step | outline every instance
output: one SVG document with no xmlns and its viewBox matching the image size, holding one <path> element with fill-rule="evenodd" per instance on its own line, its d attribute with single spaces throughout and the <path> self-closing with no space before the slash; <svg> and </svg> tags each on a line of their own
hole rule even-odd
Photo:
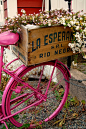
<svg viewBox="0 0 86 129">
<path fill-rule="evenodd" d="M 74 85 L 70 84 L 70 91 L 69 91 L 72 97 L 75 97 L 76 95 L 77 99 L 81 100 L 79 101 L 84 100 L 86 101 L 86 81 L 83 81 L 80 83 L 76 81 L 71 80 L 71 82 L 75 84 L 75 85 Z M 86 80 L 86 76 L 85 74 L 81 72 L 76 69 L 71 69 L 70 71 L 71 75 L 71 79 L 81 80 L 85 80 L 84 79 Z M 77 85 L 80 85 L 78 86 L 74 86 Z M 84 88 L 83 89 L 83 87 L 84 87 Z"/>
</svg>

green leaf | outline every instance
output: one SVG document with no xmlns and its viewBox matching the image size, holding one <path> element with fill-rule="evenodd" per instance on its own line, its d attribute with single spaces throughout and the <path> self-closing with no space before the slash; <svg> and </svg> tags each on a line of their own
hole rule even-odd
<svg viewBox="0 0 86 129">
<path fill-rule="evenodd" d="M 4 125 L 2 129 L 6 129 L 6 127 Z"/>
<path fill-rule="evenodd" d="M 10 123 L 6 122 L 8 129 L 10 128 L 9 124 Z M 2 129 L 6 129 L 5 124 Z"/>
<path fill-rule="evenodd" d="M 28 103 L 30 99 L 28 99 L 24 102 L 27 104 Z"/>
<path fill-rule="evenodd" d="M 74 102 L 75 102 L 74 98 L 73 98 L 69 101 Z"/>
<path fill-rule="evenodd" d="M 8 78 L 6 78 L 5 80 L 7 83 L 8 79 Z"/>
<path fill-rule="evenodd" d="M 1 95 L 3 95 L 3 92 L 0 90 Z"/>
<path fill-rule="evenodd" d="M 64 106 L 66 109 L 69 107 L 70 103 L 67 99 Z"/>
<path fill-rule="evenodd" d="M 62 91 L 61 96 L 62 98 L 64 94 L 64 91 Z"/>
<path fill-rule="evenodd" d="M 64 125 L 64 120 L 63 120 L 59 123 L 59 127 L 62 127 L 63 123 Z"/>
<path fill-rule="evenodd" d="M 86 103 L 85 100 L 80 101 L 83 103 L 81 104 L 85 104 Z"/>
<path fill-rule="evenodd" d="M 16 120 L 19 119 L 19 115 L 16 115 L 12 117 L 16 119 Z"/>
<path fill-rule="evenodd" d="M 22 129 L 25 128 L 25 129 L 29 127 L 31 125 L 29 124 L 24 124 L 23 126 L 18 129 Z"/>
<path fill-rule="evenodd" d="M 11 99 L 17 98 L 16 97 L 16 95 L 14 94 L 12 94 Z"/>
</svg>

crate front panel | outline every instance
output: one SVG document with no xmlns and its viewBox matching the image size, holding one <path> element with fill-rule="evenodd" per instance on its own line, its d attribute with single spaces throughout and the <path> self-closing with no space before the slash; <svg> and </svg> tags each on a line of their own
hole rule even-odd
<svg viewBox="0 0 86 129">
<path fill-rule="evenodd" d="M 28 65 L 37 64 L 39 63 L 48 61 L 63 57 L 73 55 L 73 54 L 72 50 L 68 47 L 68 43 L 72 41 L 73 37 L 73 35 L 71 29 L 68 27 L 67 26 L 65 30 L 63 26 L 53 26 L 55 27 L 50 27 L 42 28 L 31 30 L 28 32 L 29 37 L 28 42 L 29 40 L 29 45 L 30 47 L 28 49 Z"/>
</svg>

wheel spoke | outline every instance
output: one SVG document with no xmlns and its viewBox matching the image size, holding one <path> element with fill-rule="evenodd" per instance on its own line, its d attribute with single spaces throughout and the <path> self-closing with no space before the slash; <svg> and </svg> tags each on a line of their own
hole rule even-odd
<svg viewBox="0 0 86 129">
<path fill-rule="evenodd" d="M 21 100 L 21 97 L 20 98 L 15 100 L 15 102 L 19 101 L 16 105 L 11 108 L 12 111 L 14 109 L 19 106 L 20 104 L 24 103 L 27 100 L 35 94 L 33 93 L 32 94 L 28 96 L 28 93 L 25 96 L 23 96 L 22 100 Z M 24 97 L 28 96 L 27 98 L 23 99 Z M 12 100 L 12 101 L 14 101 Z M 18 100 L 16 101 L 16 100 Z M 20 101 L 21 101 L 21 102 Z M 13 103 L 14 103 L 14 102 Z"/>
</svg>

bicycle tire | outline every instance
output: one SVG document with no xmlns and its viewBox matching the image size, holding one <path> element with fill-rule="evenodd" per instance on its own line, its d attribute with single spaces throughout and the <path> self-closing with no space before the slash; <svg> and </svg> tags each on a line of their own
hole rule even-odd
<svg viewBox="0 0 86 129">
<path fill-rule="evenodd" d="M 57 81 L 58 79 L 61 83 L 61 84 L 51 82 L 52 84 L 53 85 L 49 84 L 52 86 L 50 86 L 51 88 L 49 91 L 51 90 L 51 97 L 50 94 L 48 95 L 47 99 L 40 104 L 39 104 L 35 107 L 36 106 L 32 107 L 31 107 L 30 111 L 28 111 L 30 116 L 29 116 L 28 120 L 30 121 L 28 121 L 30 124 L 30 128 L 34 128 L 37 125 L 42 124 L 42 122 L 46 122 L 51 120 L 60 112 L 64 105 L 66 101 L 69 91 L 69 83 L 64 80 L 64 78 L 69 81 L 69 75 L 66 68 L 62 63 L 58 62 L 57 61 L 56 68 L 56 73 L 55 73 L 57 76 L 57 70 L 59 74 L 58 73 Z M 10 104 L 11 99 L 12 95 L 12 93 L 13 93 L 15 92 L 11 89 L 15 89 L 18 82 L 12 78 L 9 82 L 9 84 L 6 89 L 4 93 L 5 95 L 3 96 L 5 96 L 2 101 L 3 101 L 3 108 L 2 106 L 5 117 L 10 115 L 14 112 L 10 110 L 12 109 L 10 108 L 12 108 Z M 22 69 L 18 76 L 21 78 L 27 74 L 27 73 L 32 71 L 32 70 L 40 67 L 49 65 L 50 67 L 55 65 L 56 64 L 52 61 L 48 62 L 47 62 L 36 65 L 37 66 L 25 67 L 25 68 L 23 71 Z M 20 117 L 19 120 L 17 120 L 13 117 L 12 117 L 8 119 L 15 125 L 15 126 L 20 127 L 25 123 L 21 122 L 20 121 Z M 42 82 L 41 81 L 40 85 L 42 84 L 42 86 L 40 86 L 40 89 L 39 91 L 43 94 L 44 94 L 45 89 L 42 88 L 45 88 L 44 84 L 45 82 Z M 37 113 L 37 116 L 39 116 L 39 110 L 43 109 L 42 110 L 40 115 L 45 112 L 46 115 L 44 117 L 44 114 L 38 118 L 38 117 L 36 118 L 36 112 L 37 110 L 34 108 L 39 108 Z M 38 99 L 38 101 L 42 98 L 40 97 L 38 97 L 37 94 L 32 96 L 34 97 L 30 99 L 28 103 L 28 104 L 31 103 L 29 104 L 33 103 L 31 102 L 33 98 Z M 62 94 L 61 98 L 58 98 L 62 100 L 58 100 L 58 104 L 56 105 L 57 100 L 58 96 L 59 93 L 59 95 L 63 92 L 65 94 Z M 32 116 L 30 115 L 34 114 L 35 111 L 35 116 L 34 120 L 31 120 L 30 120 Z M 51 101 L 50 109 L 47 109 L 48 107 L 47 103 L 49 102 L 50 103 Z M 36 80 L 35 82 L 34 80 L 35 84 L 33 84 L 33 86 L 31 81 L 31 84 L 28 85 L 30 85 L 35 87 L 34 85 L 36 84 Z M 49 83 L 49 79 L 47 79 L 45 79 L 45 81 L 47 80 L 48 84 Z M 51 114 L 51 105 L 53 109 L 54 108 Z M 27 89 L 24 89 L 25 93 L 28 88 L 28 87 L 25 88 Z M 32 91 L 31 90 L 29 94 L 31 94 L 34 92 Z M 63 77 L 59 80 L 59 76 L 61 76 Z M 48 117 L 47 115 L 48 115 L 48 111 L 49 112 L 50 112 Z M 50 95 L 50 100 L 48 100 L 49 98 Z M 21 114 L 18 115 L 21 117 Z M 54 106 L 53 104 L 55 104 L 55 108 Z M 22 120 L 23 122 L 23 118 L 22 116 Z M 42 117 L 41 119 L 40 121 L 40 117 Z M 53 90 L 52 89 L 55 89 L 55 91 Z M 30 90 L 29 88 L 28 92 Z M 41 108 L 45 107 L 44 108 L 44 109 Z M 35 119 L 36 119 L 37 119 L 36 122 Z M 36 101 L 37 101 L 37 100 L 33 100 Z M 30 81 L 28 82 L 30 83 Z M 51 99 L 52 97 L 52 101 Z M 43 106 L 42 104 L 43 102 Z M 62 89 L 62 92 L 61 91 Z M 24 104 L 25 106 L 25 103 Z M 14 104 L 13 105 L 14 107 Z"/>
</svg>

